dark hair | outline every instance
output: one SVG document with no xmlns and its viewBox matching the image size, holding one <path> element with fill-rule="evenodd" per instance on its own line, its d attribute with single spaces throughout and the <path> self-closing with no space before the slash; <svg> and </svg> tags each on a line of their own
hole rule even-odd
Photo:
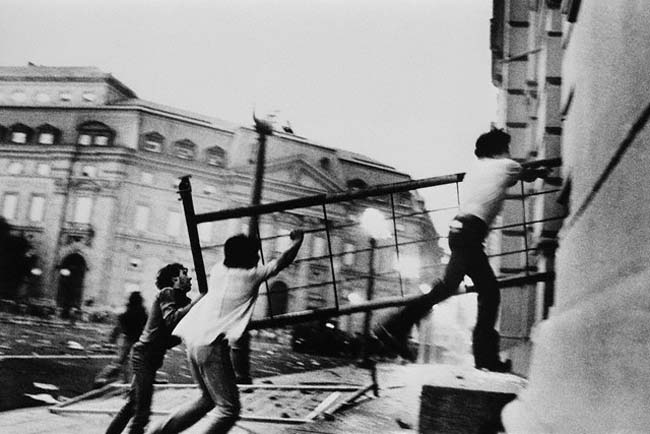
<svg viewBox="0 0 650 434">
<path fill-rule="evenodd" d="M 259 259 L 258 253 L 258 244 L 256 240 L 244 234 L 239 234 L 229 238 L 224 245 L 224 251 L 225 255 L 224 262 L 224 266 L 231 268 L 253 268 L 257 263 Z"/>
<path fill-rule="evenodd" d="M 143 303 L 143 298 L 140 292 L 138 291 L 133 291 L 129 296 L 127 304 L 127 309 L 132 306 L 133 307 L 137 307 L 142 305 Z"/>
<path fill-rule="evenodd" d="M 161 268 L 158 272 L 156 278 L 156 286 L 160 289 L 173 286 L 173 278 L 179 276 L 181 271 L 186 269 L 182 264 L 178 263 L 171 263 Z"/>
<path fill-rule="evenodd" d="M 512 136 L 500 129 L 494 129 L 486 133 L 482 134 L 476 141 L 475 152 L 476 157 L 480 158 L 489 157 L 509 152 L 509 144 Z"/>
</svg>

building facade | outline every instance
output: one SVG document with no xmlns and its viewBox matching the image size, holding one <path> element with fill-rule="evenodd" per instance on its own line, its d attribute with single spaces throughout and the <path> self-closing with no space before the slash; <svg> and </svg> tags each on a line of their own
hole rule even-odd
<svg viewBox="0 0 650 434">
<path fill-rule="evenodd" d="M 190 174 L 197 213 L 249 205 L 258 145 L 255 129 L 138 99 L 134 92 L 111 75 L 94 68 L 29 66 L 0 68 L 0 211 L 12 226 L 30 239 L 39 257 L 40 276 L 33 276 L 26 289 L 27 295 L 55 300 L 60 307 L 119 307 L 131 291 L 141 291 L 146 299 L 155 294 L 154 280 L 157 269 L 169 262 L 192 263 L 183 212 L 177 193 L 179 177 Z M 294 291 L 274 291 L 276 300 L 261 296 L 256 316 L 322 306 L 334 302 L 327 284 L 316 285 L 330 277 L 329 251 L 335 254 L 334 269 L 342 274 L 337 276 L 357 283 L 342 284 L 340 299 L 365 286 L 364 273 L 368 258 L 367 239 L 355 221 L 364 208 L 372 206 L 391 214 L 388 197 L 330 206 L 326 211 L 333 229 L 329 245 L 324 229 L 310 232 L 301 253 L 302 260 L 277 282 L 277 288 L 300 287 Z M 404 181 L 411 178 L 389 166 L 354 153 L 323 146 L 283 130 L 268 137 L 262 203 L 267 203 L 326 192 L 343 192 L 353 188 Z M 288 231 L 297 226 L 307 229 L 325 228 L 321 209 L 302 209 L 295 212 L 261 216 L 259 227 L 266 259 L 288 244 Z M 395 228 L 401 241 L 429 235 L 435 231 L 427 215 L 412 212 L 425 209 L 418 195 L 406 193 L 393 198 L 398 214 L 409 214 L 398 221 Z M 228 236 L 241 232 L 248 222 L 237 220 L 199 224 L 199 232 L 207 268 L 221 258 L 221 246 Z M 417 256 L 422 266 L 421 281 L 431 281 L 433 270 L 427 263 L 438 263 L 441 254 L 433 243 L 417 243 L 401 253 Z M 380 246 L 375 255 L 386 270 L 394 268 L 393 252 Z M 394 279 L 380 279 L 376 296 L 397 295 Z"/>
<path fill-rule="evenodd" d="M 648 133 L 650 74 L 650 10 L 646 2 L 567 0 L 538 2 L 502 2 L 506 10 L 514 4 L 527 3 L 545 30 L 546 43 L 538 47 L 545 63 L 546 85 L 537 89 L 546 122 L 561 122 L 562 175 L 569 212 L 561 227 L 557 252 L 554 302 L 547 318 L 536 326 L 533 336 L 533 350 L 528 387 L 503 411 L 502 418 L 507 432 L 636 433 L 647 432 L 650 421 L 647 410 L 650 403 L 650 392 L 646 379 L 650 372 L 650 296 L 648 291 L 650 230 L 646 223 L 649 207 L 650 137 Z M 547 148 L 556 149 L 554 140 Z M 547 129 L 538 124 L 538 132 Z"/>
<path fill-rule="evenodd" d="M 562 112 L 560 103 L 562 86 L 561 63 L 563 54 L 562 43 L 562 12 L 559 1 L 543 1 L 494 0 L 491 26 L 492 82 L 498 89 L 498 127 L 507 129 L 512 138 L 510 148 L 514 158 L 521 160 L 548 159 L 561 157 Z M 524 227 L 514 227 L 498 232 L 495 244 L 500 252 L 523 252 L 499 256 L 496 268 L 502 276 L 554 271 L 558 235 L 565 209 L 557 200 L 561 196 L 559 167 L 546 181 L 538 180 L 534 183 L 527 183 L 522 190 L 520 184 L 513 188 L 502 213 L 500 226 L 514 225 L 521 222 L 523 212 L 530 223 Z M 513 361 L 514 371 L 521 374 L 528 373 L 531 348 L 530 335 L 535 324 L 547 317 L 554 295 L 554 282 L 547 282 L 502 289 L 501 327 L 502 347 Z M 544 195 L 532 194 L 540 191 L 553 192 Z"/>
</svg>

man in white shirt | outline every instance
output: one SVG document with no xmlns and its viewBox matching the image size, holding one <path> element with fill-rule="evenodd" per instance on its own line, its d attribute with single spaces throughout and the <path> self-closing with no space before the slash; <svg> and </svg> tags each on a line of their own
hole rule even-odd
<svg viewBox="0 0 650 434">
<path fill-rule="evenodd" d="M 216 407 L 206 433 L 227 433 L 239 417 L 240 409 L 239 394 L 230 356 L 230 347 L 242 336 L 250 321 L 258 294 L 260 283 L 277 274 L 294 260 L 303 241 L 303 231 L 295 230 L 289 234 L 293 244 L 276 259 L 264 265 L 259 265 L 258 244 L 256 240 L 242 234 L 229 238 L 224 245 L 225 257 L 223 264 L 217 264 L 212 268 L 207 293 L 178 325 L 172 334 L 181 337 L 186 344 L 190 368 L 201 393 L 200 397 L 179 408 L 165 421 L 149 432 L 156 433 L 178 433 L 193 425 L 211 410 Z"/>
<path fill-rule="evenodd" d="M 404 308 L 374 329 L 375 335 L 383 343 L 406 359 L 414 360 L 414 356 L 407 346 L 407 338 L 412 326 L 425 316 L 433 306 L 455 294 L 460 283 L 466 274 L 471 278 L 478 293 L 478 313 L 473 335 L 473 350 L 476 368 L 501 372 L 510 371 L 510 361 L 502 362 L 499 357 L 499 334 L 495 329 L 500 303 L 500 293 L 495 276 L 484 251 L 483 244 L 491 224 L 501 210 L 507 189 L 516 184 L 518 180 L 531 181 L 548 173 L 545 169 L 522 169 L 521 165 L 510 158 L 509 149 L 510 135 L 501 130 L 496 129 L 480 136 L 477 140 L 475 150 L 477 160 L 466 174 L 463 184 L 463 193 L 459 213 L 450 224 L 449 241 L 451 255 L 442 280 L 435 282 L 432 290 Z"/>
</svg>

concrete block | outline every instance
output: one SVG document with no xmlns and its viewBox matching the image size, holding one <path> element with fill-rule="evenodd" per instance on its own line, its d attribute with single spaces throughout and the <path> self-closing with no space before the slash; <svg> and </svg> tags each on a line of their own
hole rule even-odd
<svg viewBox="0 0 650 434">
<path fill-rule="evenodd" d="M 437 378 L 422 387 L 419 421 L 419 433 L 465 434 L 476 433 L 496 433 L 503 430 L 500 415 L 502 408 L 516 397 L 516 393 L 523 387 L 525 380 L 510 374 L 503 374 L 471 370 L 455 376 L 451 374 Z"/>
</svg>

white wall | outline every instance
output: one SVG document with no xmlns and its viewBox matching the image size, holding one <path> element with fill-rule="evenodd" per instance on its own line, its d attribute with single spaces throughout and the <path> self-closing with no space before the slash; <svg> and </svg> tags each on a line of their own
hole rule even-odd
<svg viewBox="0 0 650 434">
<path fill-rule="evenodd" d="M 560 432 L 593 433 L 616 432 L 635 433 L 648 432 L 650 424 L 650 290 L 650 133 L 647 126 L 637 133 L 630 130 L 650 102 L 650 5 L 643 0 L 584 1 L 565 53 L 563 68 L 563 84 L 565 96 L 573 89 L 574 97 L 563 130 L 563 164 L 572 181 L 571 214 L 564 223 L 557 258 L 557 290 L 555 304 L 548 320 L 540 324 L 534 335 L 534 347 L 528 388 L 504 410 L 503 417 L 507 431 L 513 433 Z"/>
</svg>

